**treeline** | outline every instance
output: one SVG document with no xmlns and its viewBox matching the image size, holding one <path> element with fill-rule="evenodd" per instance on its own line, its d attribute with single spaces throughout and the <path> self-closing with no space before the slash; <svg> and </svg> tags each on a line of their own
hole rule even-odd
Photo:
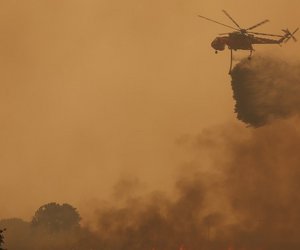
<svg viewBox="0 0 300 250">
<path fill-rule="evenodd" d="M 0 222 L 0 228 L 7 228 L 5 235 L 1 234 L 0 250 L 5 248 L 11 250 L 39 250 L 43 249 L 48 250 L 63 250 L 99 249 L 99 242 L 97 242 L 96 237 L 88 229 L 80 227 L 80 216 L 76 208 L 68 204 L 63 204 L 61 205 L 53 202 L 42 206 L 36 211 L 32 218 L 32 220 L 28 222 L 18 218 L 2 219 Z"/>
</svg>

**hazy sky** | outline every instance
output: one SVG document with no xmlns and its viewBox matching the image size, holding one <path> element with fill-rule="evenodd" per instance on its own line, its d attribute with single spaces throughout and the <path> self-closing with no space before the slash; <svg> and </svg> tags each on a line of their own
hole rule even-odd
<svg viewBox="0 0 300 250">
<path fill-rule="evenodd" d="M 284 1 L 262 0 L 243 1 L 161 0 L 47 0 L 5 1 L 0 2 L 0 71 L 0 109 L 1 115 L 0 132 L 1 198 L 0 217 L 22 217 L 29 218 L 40 205 L 51 201 L 68 202 L 82 210 L 99 200 L 109 197 L 113 186 L 121 177 L 136 176 L 153 189 L 168 189 L 181 163 L 181 153 L 176 144 L 177 139 L 186 134 L 196 134 L 204 128 L 235 120 L 234 106 L 228 73 L 229 51 L 215 55 L 210 43 L 218 33 L 230 31 L 226 28 L 197 18 L 197 13 L 233 25 L 220 10 L 225 9 L 243 26 L 249 27 L 267 18 L 272 21 L 255 31 L 280 33 L 281 28 L 288 27 L 292 30 L 300 25 L 299 10 L 300 4 L 297 0 Z M 257 51 L 287 55 L 299 55 L 299 45 L 291 42 L 281 48 L 277 46 L 256 46 Z M 239 52 L 236 57 L 248 56 L 247 52 Z"/>
</svg>

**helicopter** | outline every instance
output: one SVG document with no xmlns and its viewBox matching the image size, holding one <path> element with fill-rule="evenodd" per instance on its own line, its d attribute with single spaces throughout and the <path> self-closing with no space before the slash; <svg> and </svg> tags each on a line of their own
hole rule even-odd
<svg viewBox="0 0 300 250">
<path fill-rule="evenodd" d="M 215 52 L 224 51 L 226 44 L 231 53 L 230 66 L 229 74 L 231 73 L 233 57 L 232 51 L 243 50 L 249 50 L 250 54 L 248 58 L 250 60 L 252 56 L 253 50 L 254 52 L 253 44 L 277 44 L 281 45 L 283 42 L 287 42 L 292 38 L 296 42 L 297 40 L 294 35 L 299 29 L 299 28 L 292 32 L 287 29 L 281 29 L 284 33 L 281 35 L 263 33 L 257 32 L 253 32 L 252 30 L 268 22 L 268 19 L 262 21 L 248 28 L 243 28 L 229 15 L 227 11 L 222 10 L 225 15 L 234 23 L 236 27 L 231 26 L 200 15 L 197 16 L 199 17 L 234 30 L 236 31 L 226 33 L 222 33 L 212 41 L 211 45 Z M 262 37 L 254 36 L 256 35 L 274 37 L 278 37 L 278 39 L 274 39 Z"/>
</svg>

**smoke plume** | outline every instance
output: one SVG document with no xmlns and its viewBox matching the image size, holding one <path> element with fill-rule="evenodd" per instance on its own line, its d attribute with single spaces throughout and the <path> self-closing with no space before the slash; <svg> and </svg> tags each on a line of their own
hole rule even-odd
<svg viewBox="0 0 300 250">
<path fill-rule="evenodd" d="M 300 198 L 299 194 L 300 172 L 299 168 L 300 134 L 299 126 L 300 122 L 299 118 L 278 119 L 260 128 L 245 128 L 239 125 L 225 126 L 206 130 L 197 136 L 192 136 L 186 139 L 184 146 L 190 148 L 195 156 L 193 161 L 187 162 L 186 170 L 191 172 L 178 178 L 176 189 L 177 196 L 172 198 L 157 192 L 149 197 L 130 198 L 125 205 L 120 207 L 112 206 L 105 208 L 99 209 L 97 216 L 98 226 L 97 231 L 102 243 L 104 242 L 108 249 L 168 249 L 178 249 L 182 245 L 190 250 L 207 249 L 215 250 L 240 249 L 255 250 L 259 249 L 270 250 L 277 250 L 282 249 L 291 250 L 300 248 L 300 241 L 298 235 L 300 228 Z M 208 170 L 204 160 L 205 156 L 211 158 L 211 166 Z"/>
<path fill-rule="evenodd" d="M 187 163 L 188 178 L 178 177 L 177 198 L 173 200 L 160 194 L 148 199 L 131 199 L 123 208 L 112 207 L 98 210 L 98 233 L 111 249 L 146 249 L 150 247 L 157 249 L 175 249 L 182 244 L 188 249 L 256 249 L 275 250 L 284 249 L 291 250 L 300 248 L 298 233 L 300 229 L 300 197 L 298 191 L 300 179 L 299 163 L 300 139 L 299 120 L 297 116 L 300 110 L 300 72 L 296 64 L 291 64 L 275 58 L 267 57 L 257 57 L 250 62 L 245 59 L 232 70 L 232 85 L 236 102 L 236 110 L 239 119 L 256 128 L 245 128 L 235 124 L 205 130 L 198 136 L 185 137 L 183 144 L 193 152 L 193 160 Z"/>
<path fill-rule="evenodd" d="M 207 129 L 196 135 L 186 135 L 177 145 L 190 153 L 182 167 L 186 172 L 178 175 L 172 196 L 159 192 L 150 193 L 146 195 L 139 195 L 140 182 L 136 179 L 120 181 L 117 185 L 113 196 L 118 202 L 100 205 L 95 214 L 93 224 L 97 224 L 92 230 L 86 225 L 75 231 L 63 232 L 52 236 L 39 231 L 32 234 L 28 225 L 22 221 L 11 220 L 11 225 L 18 225 L 18 229 L 12 230 L 15 234 L 7 234 L 7 244 L 11 250 L 20 248 L 16 242 L 22 242 L 22 249 L 87 249 L 120 250 L 174 250 L 178 249 L 197 250 L 282 250 L 293 250 L 300 249 L 299 231 L 300 227 L 300 171 L 299 167 L 300 157 L 300 134 L 298 113 L 300 109 L 300 90 L 297 84 L 300 78 L 297 66 L 272 58 L 257 57 L 250 62 L 244 60 L 233 69 L 232 76 L 232 84 L 236 101 L 236 110 L 240 119 L 254 127 L 248 128 L 236 123 Z M 3 223 L 4 227 L 10 227 Z"/>
<path fill-rule="evenodd" d="M 299 63 L 288 63 L 276 57 L 256 56 L 250 61 L 245 59 L 236 65 L 231 74 L 232 78 L 232 87 L 234 94 L 234 98 L 236 101 L 235 111 L 238 119 L 252 126 L 258 127 L 270 122 L 275 119 L 285 118 L 300 113 L 300 72 Z"/>
</svg>

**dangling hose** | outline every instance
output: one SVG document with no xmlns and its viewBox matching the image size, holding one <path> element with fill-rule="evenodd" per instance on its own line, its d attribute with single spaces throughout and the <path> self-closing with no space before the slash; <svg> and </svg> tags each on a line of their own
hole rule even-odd
<svg viewBox="0 0 300 250">
<path fill-rule="evenodd" d="M 231 74 L 232 67 L 233 55 L 232 49 L 230 49 L 230 53 L 231 51 L 230 56 L 231 54 L 230 59 L 230 66 L 229 73 L 227 74 Z"/>
</svg>

